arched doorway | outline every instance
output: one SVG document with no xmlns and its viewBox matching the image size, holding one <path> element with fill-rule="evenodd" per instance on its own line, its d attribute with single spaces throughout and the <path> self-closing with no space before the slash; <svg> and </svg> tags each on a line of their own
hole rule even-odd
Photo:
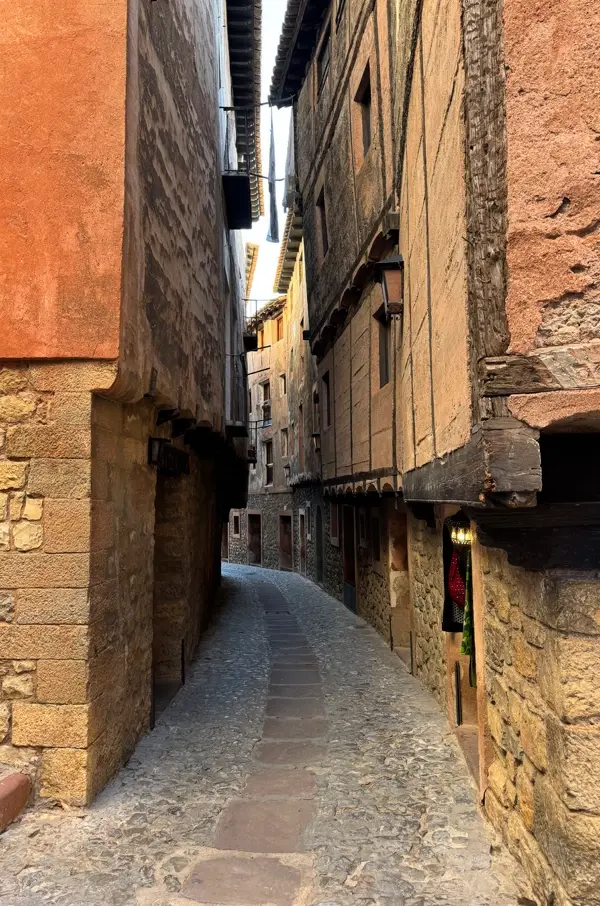
<svg viewBox="0 0 600 906">
<path fill-rule="evenodd" d="M 318 584 L 323 582 L 323 538 L 322 515 L 322 511 L 321 506 L 317 506 L 316 519 L 316 576 Z"/>
</svg>

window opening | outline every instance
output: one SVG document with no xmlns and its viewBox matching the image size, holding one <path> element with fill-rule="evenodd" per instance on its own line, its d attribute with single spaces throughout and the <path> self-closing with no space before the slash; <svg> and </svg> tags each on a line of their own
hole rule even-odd
<svg viewBox="0 0 600 906">
<path fill-rule="evenodd" d="M 331 425 L 331 410 L 330 387 L 330 376 L 328 371 L 323 375 L 322 379 L 324 387 L 324 414 L 325 426 L 328 427 Z"/>
<path fill-rule="evenodd" d="M 370 67 L 368 63 L 355 96 L 355 102 L 359 105 L 360 110 L 362 137 L 362 147 L 363 157 L 365 157 L 370 147 L 372 139 L 372 102 L 370 72 Z"/>
<path fill-rule="evenodd" d="M 321 257 L 324 258 L 328 252 L 329 244 L 325 200 L 324 191 L 324 187 L 322 187 L 316 202 L 317 222 L 321 246 Z"/>
<path fill-rule="evenodd" d="M 282 396 L 286 395 L 287 391 L 287 377 L 285 373 L 284 373 L 280 375 L 280 380 L 281 394 Z"/>
<path fill-rule="evenodd" d="M 288 430 L 289 429 L 285 428 L 281 430 L 281 454 L 282 458 L 288 458 Z"/>
<path fill-rule="evenodd" d="M 267 441 L 264 445 L 266 470 L 265 485 L 268 486 L 273 484 L 273 474 L 274 470 L 273 465 L 273 445 L 272 441 Z"/>
<path fill-rule="evenodd" d="M 262 403 L 263 417 L 263 427 L 266 427 L 272 424 L 271 401 L 271 395 L 270 382 L 268 381 L 261 385 L 263 397 Z"/>
<path fill-rule="evenodd" d="M 325 83 L 329 71 L 331 51 L 331 28 L 329 23 L 324 33 L 318 53 L 317 60 L 317 78 L 318 94 L 320 94 Z"/>
<path fill-rule="evenodd" d="M 276 341 L 278 342 L 284 339 L 284 323 L 283 316 L 276 319 Z"/>
</svg>

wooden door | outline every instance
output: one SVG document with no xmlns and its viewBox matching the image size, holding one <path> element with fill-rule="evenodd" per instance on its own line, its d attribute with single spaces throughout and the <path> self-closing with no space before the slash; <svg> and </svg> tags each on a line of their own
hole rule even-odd
<svg viewBox="0 0 600 906">
<path fill-rule="evenodd" d="M 317 582 L 322 583 L 323 581 L 323 536 L 322 511 L 319 505 L 316 512 L 316 572 Z"/>
<path fill-rule="evenodd" d="M 260 565 L 262 562 L 262 541 L 261 518 L 260 514 L 248 514 L 248 564 Z"/>
<path fill-rule="evenodd" d="M 299 541 L 300 547 L 300 572 L 304 574 L 306 573 L 306 522 L 304 513 L 300 513 L 299 518 L 299 527 L 300 537 Z"/>
<path fill-rule="evenodd" d="M 280 569 L 285 570 L 292 570 L 293 566 L 292 539 L 292 519 L 291 515 L 280 515 L 279 545 L 280 551 Z"/>
<path fill-rule="evenodd" d="M 356 612 L 356 573 L 355 550 L 355 515 L 354 508 L 349 506 L 343 506 L 343 576 L 344 580 L 343 597 L 343 602 L 351 611 Z"/>
</svg>

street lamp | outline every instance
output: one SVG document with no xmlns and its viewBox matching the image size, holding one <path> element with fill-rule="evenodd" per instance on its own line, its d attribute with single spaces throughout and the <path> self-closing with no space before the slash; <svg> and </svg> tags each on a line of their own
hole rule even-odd
<svg viewBox="0 0 600 906">
<path fill-rule="evenodd" d="M 377 263 L 384 300 L 384 310 L 386 318 L 400 319 L 403 313 L 404 297 L 404 261 L 402 255 L 398 254 L 382 260 Z"/>
</svg>

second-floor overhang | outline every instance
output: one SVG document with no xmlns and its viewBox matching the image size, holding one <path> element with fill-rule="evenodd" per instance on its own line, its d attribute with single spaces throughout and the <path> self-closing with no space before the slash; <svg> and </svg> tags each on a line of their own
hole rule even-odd
<svg viewBox="0 0 600 906">
<path fill-rule="evenodd" d="M 232 104 L 234 108 L 236 132 L 236 146 L 238 158 L 250 181 L 252 220 L 257 221 L 264 213 L 264 199 L 262 181 L 258 176 L 261 167 L 260 138 L 261 67 L 261 37 L 262 7 L 261 0 L 227 0 L 227 27 L 232 93 Z"/>
<path fill-rule="evenodd" d="M 303 220 L 297 204 L 288 210 L 273 289 L 277 293 L 287 293 L 290 285 L 303 237 Z"/>
<path fill-rule="evenodd" d="M 331 3 L 322 0 L 288 0 L 282 31 L 278 47 L 270 92 L 270 101 L 279 107 L 289 105 L 302 87 L 309 62 L 314 51 L 322 24 Z"/>
</svg>

